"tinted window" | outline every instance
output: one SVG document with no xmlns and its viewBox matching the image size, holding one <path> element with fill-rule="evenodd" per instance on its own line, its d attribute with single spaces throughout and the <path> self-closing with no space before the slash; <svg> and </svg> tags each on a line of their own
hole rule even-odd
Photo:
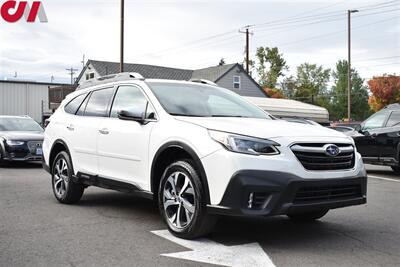
<svg viewBox="0 0 400 267">
<path fill-rule="evenodd" d="M 122 110 L 128 110 L 134 108 L 143 109 L 143 111 L 146 107 L 147 100 L 139 88 L 132 86 L 122 86 L 118 88 L 112 108 L 111 113 L 111 117 L 118 117 L 118 112 Z M 147 117 L 154 116 L 154 111 L 149 103 L 147 113 Z"/>
<path fill-rule="evenodd" d="M 7 117 L 3 118 L 0 118 L 0 131 L 44 131 L 41 127 L 37 122 L 30 118 L 20 118 Z"/>
<path fill-rule="evenodd" d="M 383 127 L 387 117 L 388 113 L 388 112 L 384 111 L 386 112 L 381 112 L 377 113 L 370 118 L 366 121 L 363 127 L 364 130 L 374 129 Z"/>
<path fill-rule="evenodd" d="M 389 119 L 387 123 L 387 127 L 391 127 L 400 125 L 400 111 L 394 111 L 389 118 Z"/>
<path fill-rule="evenodd" d="M 66 113 L 75 114 L 78 109 L 85 98 L 86 94 L 83 94 L 76 97 L 66 105 L 64 109 Z"/>
<path fill-rule="evenodd" d="M 153 92 L 156 96 L 163 107 L 169 114 L 179 116 L 213 117 L 246 117 L 253 118 L 270 119 L 267 113 L 252 104 L 248 103 L 236 94 L 226 89 L 218 87 L 197 84 L 175 83 L 148 82 Z M 220 107 L 221 104 L 225 105 L 226 109 Z"/>
<path fill-rule="evenodd" d="M 87 104 L 85 111 L 85 116 L 93 116 L 104 117 L 108 116 L 108 109 L 114 90 L 113 88 L 108 88 L 106 89 L 100 89 L 102 90 L 93 91 Z"/>
</svg>

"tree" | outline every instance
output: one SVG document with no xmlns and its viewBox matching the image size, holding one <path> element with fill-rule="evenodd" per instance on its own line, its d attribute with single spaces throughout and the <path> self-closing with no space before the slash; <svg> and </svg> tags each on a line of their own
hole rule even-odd
<svg viewBox="0 0 400 267">
<path fill-rule="evenodd" d="M 369 104 L 374 111 L 378 111 L 384 107 L 390 104 L 395 103 L 400 103 L 400 76 L 390 75 L 384 75 L 380 77 L 375 77 L 371 80 L 368 81 L 368 86 L 373 95 L 369 99 Z"/>
<path fill-rule="evenodd" d="M 294 96 L 303 102 L 307 102 L 313 104 L 318 104 L 326 106 L 330 99 L 324 99 L 328 93 L 327 88 L 327 84 L 329 80 L 330 76 L 330 69 L 325 69 L 321 66 L 318 66 L 315 64 L 304 63 L 297 67 L 296 88 Z"/>
<path fill-rule="evenodd" d="M 283 80 L 280 85 L 283 95 L 289 99 L 294 97 L 296 90 L 296 79 L 295 77 L 291 75 Z"/>
<path fill-rule="evenodd" d="M 275 98 L 280 99 L 285 98 L 284 94 L 283 93 L 280 89 L 270 88 L 263 88 L 264 92 L 271 98 Z"/>
<path fill-rule="evenodd" d="M 283 75 L 283 71 L 288 69 L 288 68 L 282 54 L 280 55 L 277 47 L 272 48 L 266 47 L 259 47 L 256 52 L 256 56 L 258 60 L 258 66 L 256 67 L 257 73 L 259 77 L 259 84 L 263 87 L 271 88 L 275 88 L 279 77 Z M 269 63 L 269 69 L 267 69 L 266 63 Z"/>
<path fill-rule="evenodd" d="M 221 58 L 218 65 L 221 66 L 225 65 L 226 63 L 225 64 L 225 59 L 223 58 Z"/>
<path fill-rule="evenodd" d="M 332 101 L 330 110 L 331 118 L 336 120 L 346 118 L 348 117 L 348 113 L 347 108 L 348 104 L 347 81 L 348 62 L 345 60 L 339 60 L 336 65 L 336 69 L 332 72 L 332 76 L 334 79 L 334 84 L 331 91 Z M 361 121 L 368 117 L 372 113 L 368 105 L 368 90 L 366 86 L 364 86 L 364 80 L 360 77 L 358 72 L 354 69 L 351 70 L 352 76 L 351 104 L 352 110 L 352 119 Z"/>
</svg>

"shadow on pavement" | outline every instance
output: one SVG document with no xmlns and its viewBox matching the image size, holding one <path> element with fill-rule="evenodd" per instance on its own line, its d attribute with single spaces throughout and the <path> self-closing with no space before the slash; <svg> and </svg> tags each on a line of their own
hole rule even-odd
<svg viewBox="0 0 400 267">
<path fill-rule="evenodd" d="M 42 166 L 41 162 L 37 163 L 38 162 L 6 162 L 3 167 L 2 165 L 0 168 L 6 169 L 38 169 L 42 168 Z"/>
<path fill-rule="evenodd" d="M 230 246 L 254 242 L 267 243 L 279 247 L 279 246 L 286 247 L 291 246 L 296 247 L 304 245 L 305 242 L 309 244 L 320 242 L 322 240 L 340 240 L 340 233 L 355 230 L 353 226 L 346 224 L 336 224 L 325 220 L 307 223 L 294 222 L 290 220 L 285 216 L 279 216 L 275 217 L 250 219 L 243 218 L 221 217 L 220 218 L 213 232 L 207 237 L 215 241 Z M 97 192 L 87 192 L 79 203 L 80 207 L 96 208 L 102 216 L 117 218 L 141 218 L 148 221 L 151 224 L 160 224 L 161 229 L 168 229 L 163 223 L 157 207 L 156 202 L 149 200 L 122 193 L 110 191 L 99 191 Z"/>
<path fill-rule="evenodd" d="M 303 245 L 306 243 L 320 242 L 322 240 L 337 239 L 338 235 L 334 232 L 339 232 L 345 228 L 351 231 L 351 225 L 338 225 L 325 221 L 319 221 L 304 223 L 292 221 L 285 216 L 278 216 L 269 218 L 251 219 L 225 218 L 221 218 L 214 232 L 209 237 L 218 242 L 228 245 L 236 245 L 254 242 L 267 243 L 277 247 L 280 245 L 283 247 L 293 246 L 294 247 Z"/>
</svg>

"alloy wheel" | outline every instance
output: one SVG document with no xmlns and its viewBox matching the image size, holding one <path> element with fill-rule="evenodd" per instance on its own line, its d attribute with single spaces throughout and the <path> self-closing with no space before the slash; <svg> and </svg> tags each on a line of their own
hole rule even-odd
<svg viewBox="0 0 400 267">
<path fill-rule="evenodd" d="M 67 163 L 65 159 L 64 158 L 60 158 L 57 162 L 56 164 L 53 172 L 54 178 L 53 184 L 55 192 L 58 198 L 62 198 L 65 196 L 69 183 L 69 172 Z"/>
<path fill-rule="evenodd" d="M 184 173 L 178 171 L 171 174 L 168 178 L 164 185 L 163 192 L 163 203 L 164 211 L 169 225 L 173 228 L 178 230 L 182 230 L 186 228 L 191 222 L 196 211 L 195 202 L 196 194 L 192 183 L 188 176 Z"/>
</svg>

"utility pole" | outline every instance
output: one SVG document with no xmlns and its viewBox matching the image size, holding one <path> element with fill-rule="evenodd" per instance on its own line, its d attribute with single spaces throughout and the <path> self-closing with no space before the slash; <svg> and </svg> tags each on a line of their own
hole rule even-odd
<svg viewBox="0 0 400 267">
<path fill-rule="evenodd" d="M 84 69 L 85 65 L 85 54 L 83 54 L 83 60 L 81 61 L 82 65 L 82 71 Z"/>
<path fill-rule="evenodd" d="M 250 34 L 253 35 L 253 33 L 249 31 L 249 28 L 253 26 L 252 25 L 248 25 L 244 27 L 245 31 L 239 30 L 239 33 L 243 33 L 246 34 L 246 70 L 248 74 L 250 73 L 250 69 L 249 65 L 250 61 L 249 56 L 249 36 Z"/>
<path fill-rule="evenodd" d="M 71 86 L 74 82 L 74 81 L 73 77 L 77 70 L 78 72 L 78 69 L 75 69 L 72 67 L 68 69 L 65 69 L 69 72 L 68 73 L 71 77 Z"/>
<path fill-rule="evenodd" d="M 351 96 L 352 84 L 351 77 L 352 79 L 351 70 L 351 14 L 353 13 L 360 12 L 357 10 L 348 10 L 348 55 L 348 70 L 347 77 L 348 85 L 347 83 L 348 99 L 348 120 L 350 123 L 351 119 Z"/>
<path fill-rule="evenodd" d="M 121 73 L 124 72 L 124 0 L 121 0 L 121 23 L 120 30 L 121 28 L 120 39 L 121 37 L 120 44 L 120 71 Z"/>
</svg>

